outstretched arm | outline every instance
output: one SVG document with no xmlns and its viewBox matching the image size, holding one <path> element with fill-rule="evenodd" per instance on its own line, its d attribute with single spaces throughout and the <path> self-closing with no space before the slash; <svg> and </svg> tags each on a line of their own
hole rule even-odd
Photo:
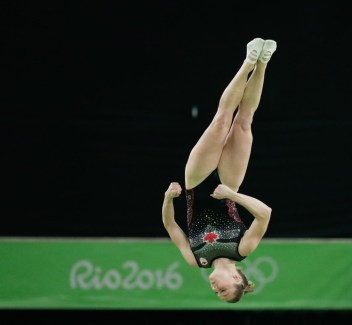
<svg viewBox="0 0 352 325">
<path fill-rule="evenodd" d="M 211 196 L 216 199 L 229 199 L 234 201 L 243 207 L 252 214 L 255 218 L 249 228 L 245 233 L 240 243 L 239 247 L 239 251 L 242 256 L 246 256 L 250 254 L 256 248 L 263 237 L 267 229 L 270 220 L 271 214 L 272 209 L 261 201 L 253 197 L 232 191 L 230 188 L 223 184 L 219 184 Z"/>
<path fill-rule="evenodd" d="M 180 196 L 182 189 L 180 185 L 176 182 L 172 182 L 169 187 L 165 193 L 162 208 L 162 219 L 164 226 L 170 237 L 172 241 L 178 248 L 188 264 L 195 267 L 198 266 L 190 247 L 189 241 L 186 235 L 176 222 L 174 216 L 175 218 L 173 199 Z"/>
</svg>

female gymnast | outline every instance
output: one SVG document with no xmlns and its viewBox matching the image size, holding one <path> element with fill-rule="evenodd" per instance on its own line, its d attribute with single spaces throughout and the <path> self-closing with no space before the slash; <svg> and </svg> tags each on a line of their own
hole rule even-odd
<svg viewBox="0 0 352 325">
<path fill-rule="evenodd" d="M 178 248 L 189 265 L 202 268 L 212 268 L 209 278 L 211 288 L 221 300 L 234 303 L 239 301 L 245 294 L 254 290 L 254 286 L 236 264 L 244 259 L 256 249 L 266 232 L 272 212 L 270 207 L 258 199 L 238 192 L 244 178 L 250 157 L 253 138 L 251 127 L 254 114 L 259 104 L 262 92 L 267 65 L 278 46 L 274 40 L 265 40 L 261 38 L 255 38 L 247 44 L 246 56 L 240 68 L 228 85 L 221 96 L 215 116 L 196 144 L 191 151 L 185 167 L 185 192 L 187 207 L 188 236 L 176 222 L 173 199 L 181 196 L 182 188 L 178 182 L 171 182 L 165 193 L 162 208 L 162 219 L 164 226 L 172 241 Z M 236 204 L 240 205 L 246 209 L 254 218 L 248 228 L 244 224 L 239 215 Z"/>
</svg>

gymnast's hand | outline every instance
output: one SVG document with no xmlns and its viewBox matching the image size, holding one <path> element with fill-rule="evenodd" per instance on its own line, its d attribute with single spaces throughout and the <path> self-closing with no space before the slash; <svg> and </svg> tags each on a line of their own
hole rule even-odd
<svg viewBox="0 0 352 325">
<path fill-rule="evenodd" d="M 165 197 L 169 199 L 172 199 L 176 197 L 179 197 L 182 191 L 182 189 L 179 183 L 177 182 L 171 182 L 171 185 L 170 183 L 169 187 L 165 193 Z"/>
<path fill-rule="evenodd" d="M 216 199 L 227 199 L 231 198 L 234 194 L 234 190 L 233 192 L 230 188 L 223 184 L 219 184 L 215 189 L 214 191 L 210 196 Z"/>
</svg>

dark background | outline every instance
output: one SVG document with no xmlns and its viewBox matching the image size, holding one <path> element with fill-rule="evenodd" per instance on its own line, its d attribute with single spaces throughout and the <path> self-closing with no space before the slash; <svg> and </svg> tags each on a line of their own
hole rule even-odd
<svg viewBox="0 0 352 325">
<path fill-rule="evenodd" d="M 110 1 L 54 3 L 3 1 L 1 10 L 2 34 L 1 62 L 3 83 L 1 88 L 2 212 L 0 236 L 73 237 L 167 237 L 161 221 L 161 206 L 164 192 L 171 181 L 183 182 L 184 166 L 190 150 L 213 117 L 222 92 L 240 66 L 246 54 L 246 44 L 255 37 L 277 40 L 278 48 L 268 66 L 262 99 L 253 124 L 254 143 L 251 160 L 241 192 L 261 199 L 273 208 L 272 220 L 265 238 L 350 238 L 352 234 L 351 195 L 351 56 L 349 48 L 352 15 L 346 4 L 313 2 L 280 4 L 238 2 L 158 1 L 124 2 Z M 183 197 L 176 201 L 177 219 L 181 226 L 185 226 L 185 202 Z M 194 105 L 199 109 L 198 118 L 192 118 L 191 110 Z M 248 223 L 250 219 L 240 207 L 240 212 Z"/>
</svg>

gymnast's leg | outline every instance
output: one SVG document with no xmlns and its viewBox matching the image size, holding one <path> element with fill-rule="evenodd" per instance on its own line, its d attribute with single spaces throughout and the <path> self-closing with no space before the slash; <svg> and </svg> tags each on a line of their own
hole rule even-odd
<svg viewBox="0 0 352 325">
<path fill-rule="evenodd" d="M 266 40 L 262 52 L 256 64 L 255 68 L 248 81 L 245 89 L 243 97 L 239 105 L 239 108 L 234 119 L 221 156 L 218 168 L 220 178 L 223 183 L 237 192 L 242 183 L 248 166 L 252 146 L 253 138 L 251 126 L 254 114 L 259 105 L 262 93 L 267 65 L 272 55 L 276 49 L 276 42 L 271 40 Z"/>
<path fill-rule="evenodd" d="M 257 38 L 247 44 L 247 56 L 236 74 L 224 91 L 220 99 L 217 111 L 212 121 L 193 148 L 188 159 L 185 170 L 185 181 L 186 189 L 190 189 L 196 186 L 204 180 L 213 170 L 217 168 L 231 124 L 233 119 L 233 115 L 242 99 L 245 94 L 245 90 L 249 74 L 251 73 L 255 66 L 253 62 L 256 62 L 262 49 L 264 40 Z"/>
</svg>

